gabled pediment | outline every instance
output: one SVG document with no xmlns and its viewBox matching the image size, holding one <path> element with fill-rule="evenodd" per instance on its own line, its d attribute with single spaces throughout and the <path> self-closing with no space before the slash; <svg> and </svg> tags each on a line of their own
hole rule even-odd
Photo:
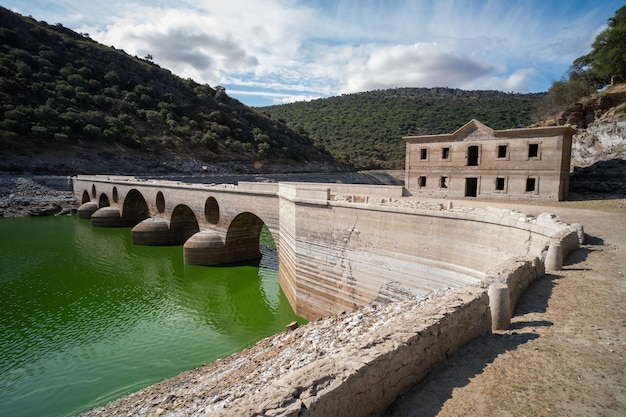
<svg viewBox="0 0 626 417">
<path fill-rule="evenodd" d="M 467 123 L 456 131 L 451 135 L 451 139 L 455 141 L 466 141 L 481 140 L 490 139 L 495 137 L 494 130 L 483 124 L 475 119 L 472 119 Z"/>
<path fill-rule="evenodd" d="M 539 137 L 543 135 L 559 135 L 568 138 L 571 142 L 571 137 L 577 131 L 568 125 L 528 128 L 522 128 L 499 130 L 495 130 L 474 119 L 467 123 L 453 133 L 449 134 L 410 136 L 402 137 L 406 143 L 450 142 L 466 142 L 492 140 L 501 138 L 512 139 L 518 138 Z"/>
</svg>

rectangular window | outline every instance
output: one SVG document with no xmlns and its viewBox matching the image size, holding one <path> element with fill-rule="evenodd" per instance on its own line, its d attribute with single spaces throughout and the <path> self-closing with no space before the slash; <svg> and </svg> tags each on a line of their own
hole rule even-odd
<svg viewBox="0 0 626 417">
<path fill-rule="evenodd" d="M 467 165 L 470 166 L 477 166 L 479 163 L 479 147 L 474 145 L 468 147 L 468 154 Z"/>
<path fill-rule="evenodd" d="M 497 150 L 497 158 L 506 158 L 507 156 L 507 150 L 508 146 L 506 145 L 498 145 Z"/>
<path fill-rule="evenodd" d="M 535 191 L 536 183 L 536 179 L 534 178 L 527 178 L 526 183 L 526 187 L 525 191 L 528 192 L 533 192 Z"/>
<path fill-rule="evenodd" d="M 442 149 L 442 154 L 441 156 L 442 160 L 446 160 L 450 159 L 450 149 L 449 147 L 445 147 L 443 148 Z"/>
<path fill-rule="evenodd" d="M 498 191 L 504 191 L 505 187 L 505 178 L 501 177 L 497 177 L 496 180 L 495 185 L 495 189 Z"/>
<path fill-rule="evenodd" d="M 444 176 L 441 176 L 440 179 L 440 188 L 447 188 L 448 186 L 448 177 Z"/>
<path fill-rule="evenodd" d="M 528 158 L 537 158 L 539 155 L 539 144 L 529 144 L 528 147 Z"/>
<path fill-rule="evenodd" d="M 426 176 L 420 176 L 418 180 L 418 186 L 421 187 L 425 187 L 426 185 Z"/>
<path fill-rule="evenodd" d="M 420 158 L 421 160 L 425 160 L 428 159 L 428 149 L 426 148 L 421 148 L 420 151 Z"/>
</svg>

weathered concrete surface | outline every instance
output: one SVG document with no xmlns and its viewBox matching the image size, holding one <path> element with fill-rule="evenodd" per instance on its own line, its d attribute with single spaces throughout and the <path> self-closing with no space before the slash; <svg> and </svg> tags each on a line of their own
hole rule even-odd
<svg viewBox="0 0 626 417">
<path fill-rule="evenodd" d="M 393 292 L 423 295 L 437 288 L 456 287 L 478 283 L 492 267 L 519 256 L 543 259 L 550 242 L 564 240 L 567 252 L 578 246 L 578 227 L 566 225 L 553 216 L 545 215 L 536 219 L 519 212 L 491 208 L 476 210 L 460 206 L 445 211 L 442 204 L 426 206 L 406 198 L 392 198 L 367 196 L 367 188 L 355 189 L 347 196 L 334 195 L 322 184 L 302 190 L 299 184 L 280 183 L 280 225 L 279 278 L 282 287 L 298 315 L 311 319 L 361 307 L 377 299 L 395 299 Z"/>
<path fill-rule="evenodd" d="M 454 353 L 461 346 L 477 336 L 489 332 L 491 320 L 486 292 L 477 288 L 464 288 L 449 293 L 434 301 L 420 306 L 409 307 L 395 318 L 395 329 L 402 328 L 405 332 L 397 332 L 386 326 L 377 327 L 332 355 L 322 357 L 273 381 L 252 396 L 243 396 L 225 409 L 213 409 L 209 407 L 204 411 L 216 416 L 251 415 L 294 416 L 365 416 L 384 410 L 397 396 L 423 377 L 434 364 Z"/>
</svg>

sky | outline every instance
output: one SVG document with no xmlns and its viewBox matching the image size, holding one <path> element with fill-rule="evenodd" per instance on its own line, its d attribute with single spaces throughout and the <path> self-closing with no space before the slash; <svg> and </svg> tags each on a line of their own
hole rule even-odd
<svg viewBox="0 0 626 417">
<path fill-rule="evenodd" d="M 626 4 L 623 0 L 276 0 L 0 0 L 0 5 L 13 11 L 52 24 L 60 23 L 101 43 L 140 57 L 151 56 L 154 62 L 178 75 L 213 87 L 222 85 L 229 95 L 250 106 L 265 106 L 374 90 L 401 87 L 445 87 L 469 90 L 494 90 L 523 93 L 548 91 L 553 81 L 563 79 L 574 59 L 590 52 L 592 42 L 619 8 Z"/>
</svg>

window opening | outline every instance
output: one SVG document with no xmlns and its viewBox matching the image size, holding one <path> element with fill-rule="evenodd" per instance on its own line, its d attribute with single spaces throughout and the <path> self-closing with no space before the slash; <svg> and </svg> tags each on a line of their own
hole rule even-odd
<svg viewBox="0 0 626 417">
<path fill-rule="evenodd" d="M 426 185 L 426 176 L 420 176 L 418 180 L 418 183 L 419 187 L 425 187 Z"/>
<path fill-rule="evenodd" d="M 528 149 L 528 156 L 529 158 L 533 158 L 538 157 L 539 153 L 539 144 L 529 144 Z"/>
<path fill-rule="evenodd" d="M 468 149 L 468 161 L 467 165 L 470 166 L 476 166 L 478 165 L 479 153 L 479 147 L 477 146 L 469 146 Z"/>
<path fill-rule="evenodd" d="M 426 148 L 421 148 L 420 151 L 420 159 L 425 160 L 427 159 L 428 155 L 428 149 Z"/>
<path fill-rule="evenodd" d="M 448 177 L 444 176 L 441 176 L 440 181 L 440 188 L 446 188 L 448 187 L 447 182 L 448 181 Z"/>
<path fill-rule="evenodd" d="M 536 183 L 536 179 L 534 178 L 527 178 L 526 183 L 526 192 L 533 192 L 535 191 Z"/>
<path fill-rule="evenodd" d="M 506 158 L 507 154 L 507 145 L 498 145 L 497 153 L 497 157 L 500 158 Z"/>
<path fill-rule="evenodd" d="M 442 159 L 449 159 L 450 157 L 450 149 L 449 147 L 445 147 L 443 148 L 442 149 Z"/>
<path fill-rule="evenodd" d="M 498 191 L 504 191 L 505 187 L 505 178 L 501 177 L 497 177 L 496 180 L 495 189 Z"/>
</svg>

